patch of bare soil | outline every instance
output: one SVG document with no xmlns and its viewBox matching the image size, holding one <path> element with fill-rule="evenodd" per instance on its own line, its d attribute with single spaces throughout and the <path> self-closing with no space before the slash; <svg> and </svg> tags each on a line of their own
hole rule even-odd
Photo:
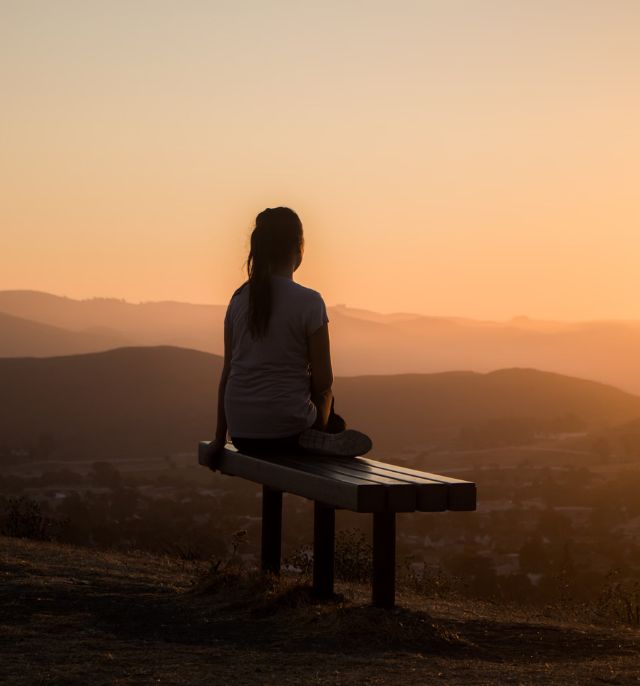
<svg viewBox="0 0 640 686">
<path fill-rule="evenodd" d="M 623 627 L 605 627 L 536 616 L 521 610 L 478 603 L 435 600 L 400 591 L 396 610 L 388 611 L 369 607 L 369 589 L 364 585 L 336 583 L 337 598 L 317 603 L 299 578 L 227 573 L 207 574 L 206 566 L 142 554 L 125 555 L 0 537 L 0 683 L 30 686 L 100 686 L 104 684 L 163 684 L 170 685 L 253 684 L 474 684 L 640 684 L 640 631 Z"/>
</svg>

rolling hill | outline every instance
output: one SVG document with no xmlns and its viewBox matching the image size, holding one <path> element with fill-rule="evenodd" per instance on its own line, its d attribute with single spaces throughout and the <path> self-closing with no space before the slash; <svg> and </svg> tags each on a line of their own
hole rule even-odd
<svg viewBox="0 0 640 686">
<path fill-rule="evenodd" d="M 99 327 L 106 327 L 132 345 L 173 345 L 220 353 L 222 344 L 222 323 L 226 307 L 213 305 L 199 305 L 170 301 L 135 304 L 113 298 L 94 298 L 86 300 L 79 300 L 36 291 L 16 290 L 12 291 L 0 291 L 0 312 L 75 332 L 81 332 Z M 16 347 L 4 356 L 18 357 L 24 355 L 20 348 Z M 52 351 L 41 356 L 49 356 L 57 353 Z M 0 333 L 4 332 L 0 322 Z"/>
<path fill-rule="evenodd" d="M 503 322 L 474 320 L 466 318 L 425 316 L 408 313 L 383 314 L 339 305 L 329 308 L 330 327 L 334 368 L 337 375 L 430 373 L 464 369 L 485 373 L 498 368 L 524 367 L 600 381 L 634 393 L 640 393 L 640 322 L 630 320 L 573 322 L 541 321 L 519 316 Z M 33 291 L 0 291 L 0 312 L 67 331 L 68 349 L 60 348 L 60 334 L 33 331 L 39 341 L 30 343 L 26 334 L 22 337 L 14 335 L 15 321 L 0 319 L 1 355 L 7 357 L 30 355 L 46 356 L 108 349 L 119 336 L 121 345 L 171 345 L 221 354 L 223 342 L 222 326 L 225 309 L 224 305 L 198 305 L 169 301 L 134 304 L 111 298 L 74 299 Z"/>
<path fill-rule="evenodd" d="M 0 393 L 4 401 L 0 418 L 0 445 L 30 446 L 39 434 L 49 433 L 67 456 L 91 459 L 140 458 L 194 450 L 198 441 L 212 436 L 215 428 L 217 384 L 222 362 L 220 357 L 204 352 L 168 346 L 118 348 L 103 352 L 45 358 L 0 358 Z M 604 426 L 640 418 L 640 398 L 604 384 L 537 370 L 503 369 L 484 374 L 467 371 L 404 375 L 337 378 L 335 384 L 336 408 L 350 423 L 371 434 L 378 451 L 432 439 L 443 428 L 454 431 L 467 424 L 505 417 L 534 417 L 544 422 L 572 414 L 590 426 Z"/>
<path fill-rule="evenodd" d="M 20 317 L 10 315 L 0 312 L 0 357 L 30 356 L 39 357 L 76 354 L 99 351 L 128 345 L 132 342 L 121 334 L 106 327 L 95 327 L 81 331 L 73 331 Z"/>
</svg>

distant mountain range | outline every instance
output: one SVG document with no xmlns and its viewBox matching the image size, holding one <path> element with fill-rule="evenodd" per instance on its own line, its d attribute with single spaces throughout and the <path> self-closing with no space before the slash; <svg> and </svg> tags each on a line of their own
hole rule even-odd
<svg viewBox="0 0 640 686">
<path fill-rule="evenodd" d="M 45 358 L 0 358 L 0 396 L 3 400 L 0 415 L 0 446 L 30 446 L 43 434 L 68 457 L 94 459 L 141 458 L 196 450 L 197 441 L 213 437 L 215 426 L 217 384 L 222 362 L 221 357 L 199 351 L 168 346 L 119 348 L 104 352 Z M 371 434 L 377 451 L 430 441 L 444 429 L 455 432 L 465 425 L 476 425 L 491 419 L 532 417 L 542 422 L 572 417 L 587 426 L 607 426 L 640 418 L 640 398 L 604 384 L 531 369 L 501 369 L 487 374 L 465 372 L 336 378 L 336 408 L 350 423 Z"/>
<path fill-rule="evenodd" d="M 342 376 L 377 374 L 425 373 L 455 370 L 483 372 L 506 367 L 527 367 L 600 381 L 634 393 L 640 392 L 640 322 L 632 320 L 569 322 L 533 320 L 522 316 L 503 322 L 477 320 L 453 317 L 433 317 L 406 313 L 384 314 L 339 305 L 329 308 L 331 342 L 335 374 Z M 0 292 L 0 357 L 45 356 L 105 350 L 124 345 L 144 346 L 171 345 L 221 354 L 223 342 L 222 326 L 226 305 L 198 305 L 169 301 L 134 304 L 111 298 L 73 299 L 35 291 L 16 290 Z"/>
<path fill-rule="evenodd" d="M 54 327 L 58 330 L 55 335 L 60 336 L 62 329 L 66 332 L 69 351 L 47 350 L 49 336 L 43 330 L 39 343 L 40 353 L 24 353 L 19 344 L 21 331 L 25 325 L 7 320 L 0 321 L 0 356 L 15 357 L 31 354 L 46 356 L 103 350 L 122 345 L 173 345 L 218 353 L 222 352 L 222 329 L 225 307 L 212 305 L 195 305 L 170 301 L 135 304 L 112 298 L 95 298 L 87 300 L 78 300 L 35 291 L 18 290 L 14 291 L 0 291 L 0 313 Z M 90 342 L 97 344 L 98 338 L 102 338 L 101 347 L 81 351 L 76 348 L 86 339 L 88 333 L 92 338 Z M 52 338 L 52 349 L 58 342 L 59 338 Z"/>
<path fill-rule="evenodd" d="M 118 332 L 105 327 L 92 327 L 79 331 L 75 331 L 0 312 L 0 357 L 32 356 L 42 357 L 99 351 L 131 344 L 130 340 Z"/>
</svg>

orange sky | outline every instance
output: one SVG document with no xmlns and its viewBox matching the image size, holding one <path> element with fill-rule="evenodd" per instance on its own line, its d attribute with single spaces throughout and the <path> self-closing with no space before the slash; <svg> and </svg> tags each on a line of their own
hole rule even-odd
<svg viewBox="0 0 640 686">
<path fill-rule="evenodd" d="M 287 2 L 218 2 L 143 0 L 32 2 L 9 0 L 0 4 L 0 74 L 3 104 L 0 113 L 0 289 L 29 288 L 75 297 L 112 296 L 134 301 L 166 299 L 224 303 L 241 280 L 251 220 L 263 207 L 287 204 L 302 215 L 308 247 L 298 280 L 321 291 L 329 304 L 499 319 L 519 315 L 559 319 L 640 318 L 640 40 L 640 3 L 635 0 L 502 0 Z"/>
</svg>

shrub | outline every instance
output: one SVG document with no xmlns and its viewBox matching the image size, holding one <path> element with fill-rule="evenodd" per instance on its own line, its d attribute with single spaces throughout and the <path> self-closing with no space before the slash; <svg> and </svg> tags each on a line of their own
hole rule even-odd
<svg viewBox="0 0 640 686">
<path fill-rule="evenodd" d="M 18 498 L 9 498 L 6 502 L 1 521 L 1 530 L 4 535 L 12 537 L 17 537 L 48 541 L 52 540 L 59 527 L 62 523 L 43 514 L 42 505 L 37 501 L 22 496 Z"/>
<path fill-rule="evenodd" d="M 595 611 L 598 616 L 603 619 L 611 619 L 636 626 L 640 626 L 640 580 L 632 578 L 619 578 L 618 574 L 614 572 L 609 575 L 607 582 L 596 600 Z"/>
<path fill-rule="evenodd" d="M 339 531 L 336 536 L 335 547 L 335 574 L 336 578 L 347 581 L 367 581 L 371 579 L 372 556 L 372 546 L 367 542 L 364 534 L 356 528 L 351 530 Z"/>
</svg>

